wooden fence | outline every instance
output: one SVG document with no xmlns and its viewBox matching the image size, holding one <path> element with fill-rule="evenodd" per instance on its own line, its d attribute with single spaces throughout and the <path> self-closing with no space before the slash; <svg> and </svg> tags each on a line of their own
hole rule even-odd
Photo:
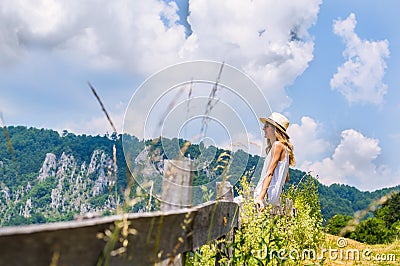
<svg viewBox="0 0 400 266">
<path fill-rule="evenodd" d="M 136 213 L 90 219 L 79 221 L 62 222 L 49 224 L 0 228 L 0 265 L 33 265 L 37 266 L 46 265 L 96 265 L 109 254 L 111 250 L 121 250 L 125 245 L 127 250 L 118 255 L 110 257 L 110 265 L 151 265 L 168 261 L 176 261 L 175 257 L 179 254 L 196 249 L 212 240 L 226 236 L 232 229 L 238 226 L 238 204 L 226 199 L 218 201 L 208 202 L 196 207 L 148 213 Z M 115 246 L 108 248 L 113 241 L 106 241 L 98 236 L 113 234 L 113 231 L 117 233 Z M 220 190 L 229 195 L 233 195 L 231 190 L 225 187 Z M 126 229 L 135 229 L 135 234 L 126 234 Z M 184 175 L 174 175 L 180 178 L 185 178 Z M 121 229 L 119 231 L 111 230 L 117 227 Z M 177 193 L 171 189 L 172 193 Z"/>
<path fill-rule="evenodd" d="M 111 258 L 110 265 L 150 265 L 175 256 L 180 253 L 196 249 L 211 240 L 219 238 L 227 234 L 232 228 L 237 227 L 238 207 L 236 203 L 225 201 L 209 202 L 193 208 L 174 211 L 137 214 L 127 214 L 125 218 L 121 216 L 112 216 L 79 221 L 63 222 L 50 224 L 0 228 L 0 265 L 47 265 L 79 265 L 96 265 L 104 253 L 106 242 L 102 239 L 98 239 L 97 235 L 104 232 L 116 223 L 125 220 L 130 223 L 128 228 L 133 228 L 137 231 L 135 235 L 130 234 L 127 238 L 128 243 L 126 253 Z M 113 248 L 118 249 L 122 244 L 118 244 Z"/>
</svg>

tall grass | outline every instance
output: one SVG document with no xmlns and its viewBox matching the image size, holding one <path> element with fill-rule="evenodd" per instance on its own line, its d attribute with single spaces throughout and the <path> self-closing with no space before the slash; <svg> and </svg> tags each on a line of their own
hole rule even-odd
<svg viewBox="0 0 400 266">
<path fill-rule="evenodd" d="M 309 176 L 306 181 L 296 189 L 292 186 L 287 193 L 286 197 L 293 199 L 295 207 L 298 211 L 296 216 L 293 216 L 291 212 L 284 212 L 284 204 L 281 211 L 277 213 L 272 211 L 271 205 L 262 211 L 258 211 L 250 192 L 250 185 L 244 176 L 241 181 L 242 189 L 239 193 L 243 199 L 240 210 L 240 224 L 239 229 L 235 230 L 233 239 L 223 239 L 215 241 L 203 246 L 198 250 L 188 256 L 188 265 L 214 265 L 215 263 L 223 265 L 296 265 L 304 262 L 302 255 L 302 250 L 318 250 L 324 239 L 322 227 L 322 216 L 320 212 L 317 187 L 313 178 Z M 316 257 L 311 256 L 308 260 L 318 262 Z M 290 256 L 292 251 L 298 252 L 299 256 Z"/>
</svg>

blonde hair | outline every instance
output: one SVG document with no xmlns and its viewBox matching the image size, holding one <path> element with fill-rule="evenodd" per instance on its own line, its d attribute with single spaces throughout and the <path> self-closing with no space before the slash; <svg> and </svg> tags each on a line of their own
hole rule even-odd
<svg viewBox="0 0 400 266">
<path fill-rule="evenodd" d="M 275 127 L 276 126 L 270 125 L 274 127 L 275 137 L 276 135 L 277 140 L 279 141 L 287 147 L 289 154 L 289 165 L 294 166 L 296 164 L 294 156 L 294 148 L 290 141 L 288 137 Z M 268 138 L 267 141 L 266 153 L 267 155 L 270 151 L 272 147 L 271 141 Z"/>
</svg>

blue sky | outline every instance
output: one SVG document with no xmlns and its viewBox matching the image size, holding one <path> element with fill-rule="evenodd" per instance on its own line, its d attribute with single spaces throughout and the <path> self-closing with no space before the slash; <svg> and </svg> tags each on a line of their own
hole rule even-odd
<svg viewBox="0 0 400 266">
<path fill-rule="evenodd" d="M 397 28 L 400 3 L 395 0 L 331 0 L 271 1 L 267 0 L 185 1 L 127 0 L 90 2 L 55 0 L 24 1 L 0 0 L 0 110 L 7 125 L 20 125 L 54 129 L 60 131 L 64 129 L 80 134 L 101 134 L 112 131 L 87 84 L 88 80 L 95 86 L 118 129 L 122 131 L 124 116 L 130 100 L 139 86 L 153 74 L 168 66 L 190 60 L 209 60 L 226 63 L 242 71 L 256 83 L 267 98 L 272 110 L 284 113 L 291 121 L 289 133 L 295 146 L 297 168 L 318 174 L 320 181 L 326 184 L 339 183 L 352 185 L 363 190 L 372 190 L 400 184 L 400 168 L 397 154 L 400 147 L 400 127 L 397 122 L 400 110 L 400 36 Z M 263 138 L 253 132 L 247 139 L 262 146 Z M 250 92 L 249 101 L 256 100 Z M 241 139 L 242 135 L 236 133 L 236 139 Z"/>
</svg>

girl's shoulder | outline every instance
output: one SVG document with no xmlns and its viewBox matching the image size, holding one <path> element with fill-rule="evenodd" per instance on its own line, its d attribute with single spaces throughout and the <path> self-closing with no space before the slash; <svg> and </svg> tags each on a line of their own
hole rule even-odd
<svg viewBox="0 0 400 266">
<path fill-rule="evenodd" d="M 284 143 L 283 143 L 279 141 L 275 141 L 273 144 L 274 150 L 274 154 L 275 154 L 279 157 L 279 161 L 283 161 L 285 158 L 285 153 L 287 149 Z"/>
<path fill-rule="evenodd" d="M 285 144 L 284 144 L 278 140 L 276 140 L 273 144 L 273 145 L 275 148 L 275 150 L 282 150 L 286 149 L 286 148 Z"/>
</svg>

